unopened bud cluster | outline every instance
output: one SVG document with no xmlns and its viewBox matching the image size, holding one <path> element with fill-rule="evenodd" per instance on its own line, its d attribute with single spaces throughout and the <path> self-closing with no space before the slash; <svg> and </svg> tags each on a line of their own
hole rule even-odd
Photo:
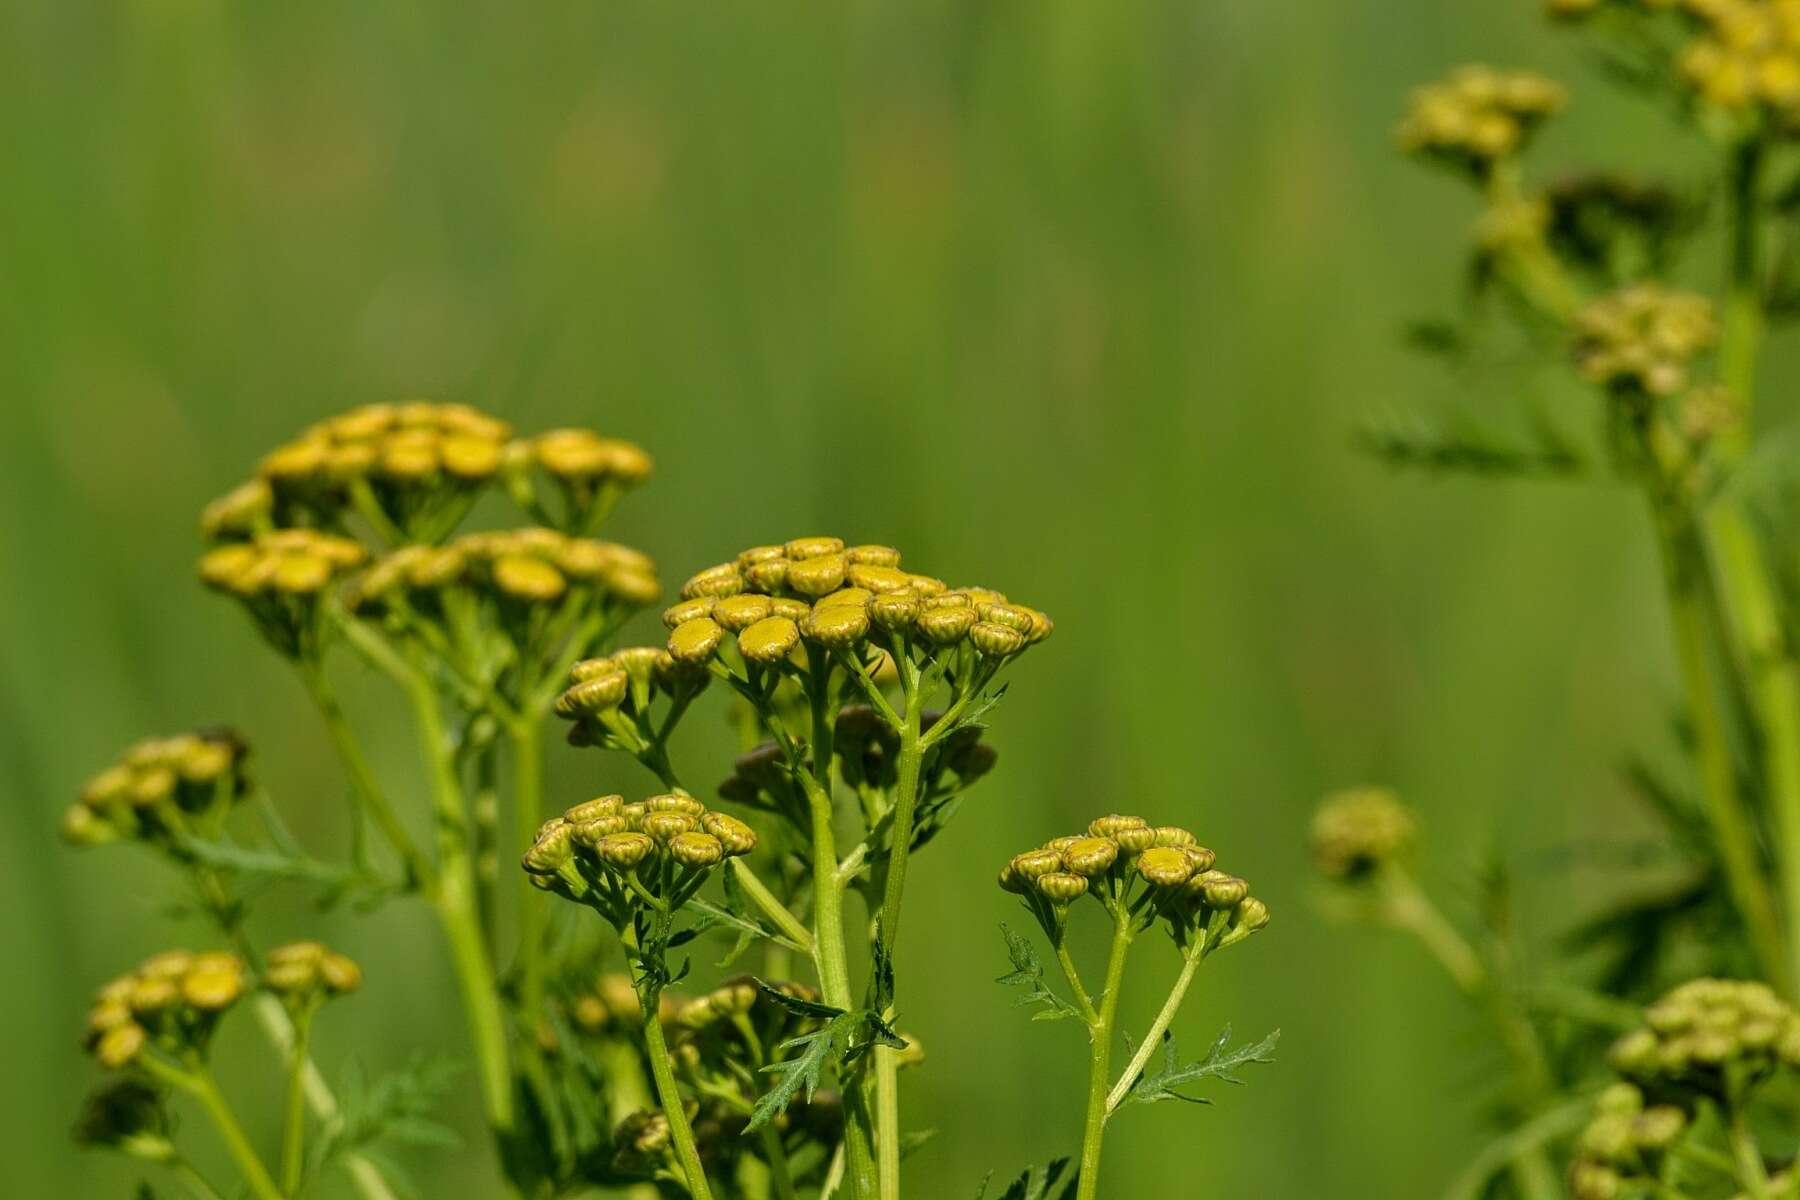
<svg viewBox="0 0 1800 1200">
<path fill-rule="evenodd" d="M 323 999 L 344 995 L 358 990 L 362 983 L 362 972 L 357 963 L 346 955 L 330 950 L 318 942 L 309 940 L 283 945 L 269 952 L 262 976 L 263 987 L 276 995 L 291 1009 L 306 1009 Z"/>
<path fill-rule="evenodd" d="M 1609 1058 L 1616 1071 L 1647 1088 L 1672 1089 L 1720 1097 L 1737 1084 L 1759 1080 L 1779 1070 L 1800 1068 L 1800 1015 L 1768 986 L 1760 982 L 1702 978 L 1678 986 L 1644 1011 L 1645 1028 L 1629 1033 L 1614 1044 Z"/>
<path fill-rule="evenodd" d="M 1691 363 L 1717 340 L 1717 328 L 1710 301 L 1701 295 L 1669 289 L 1655 283 L 1639 283 L 1601 297 L 1584 306 L 1575 316 L 1577 365 L 1586 380 L 1605 387 L 1633 387 L 1653 396 L 1671 396 L 1689 386 Z"/>
<path fill-rule="evenodd" d="M 745 663 L 772 667 L 788 661 L 805 642 L 827 650 L 854 650 L 871 641 L 888 649 L 903 638 L 934 652 L 966 645 L 984 660 L 1006 660 L 1048 636 L 1054 627 L 1047 616 L 985 588 L 950 588 L 938 579 L 901 570 L 899 551 L 881 545 L 848 546 L 837 537 L 804 537 L 783 544 L 750 548 L 733 560 L 701 571 L 683 584 L 682 601 L 664 612 L 664 621 L 671 631 L 667 648 L 679 663 L 704 664 L 713 658 L 729 638 Z"/>
<path fill-rule="evenodd" d="M 457 589 L 495 603 L 524 608 L 558 603 L 571 595 L 603 597 L 633 611 L 653 603 L 662 595 L 651 558 L 631 548 L 590 538 L 573 537 L 542 526 L 509 531 L 469 533 L 441 546 L 407 545 L 381 558 L 353 582 L 347 599 L 358 613 L 392 613 L 403 609 L 436 618 L 443 613 L 448 593 Z"/>
<path fill-rule="evenodd" d="M 177 950 L 154 955 L 131 972 L 107 983 L 99 991 L 88 1016 L 85 1045 L 98 1063 L 111 1070 L 126 1067 L 152 1046 L 174 1053 L 204 1050 L 221 1015 L 242 997 L 248 986 L 247 966 L 237 955 L 222 952 L 194 953 Z"/>
<path fill-rule="evenodd" d="M 1013 857 L 1000 872 L 999 883 L 1003 889 L 1041 902 L 1058 914 L 1086 894 L 1111 907 L 1130 904 L 1139 883 L 1147 892 L 1157 914 L 1167 917 L 1180 941 L 1197 927 L 1217 934 L 1221 945 L 1239 941 L 1267 925 L 1270 915 L 1264 902 L 1250 895 L 1248 882 L 1215 867 L 1215 855 L 1190 832 L 1175 826 L 1152 827 L 1140 817 L 1114 814 L 1093 820 L 1084 834 L 1064 836 Z"/>
<path fill-rule="evenodd" d="M 1459 68 L 1443 80 L 1415 89 L 1397 134 L 1404 150 L 1483 173 L 1496 161 L 1516 153 L 1545 119 L 1561 110 L 1567 101 L 1564 89 L 1553 81 L 1530 71 L 1502 71 L 1477 64 Z"/>
<path fill-rule="evenodd" d="M 1688 1129 L 1688 1115 L 1678 1107 L 1662 1104 L 1647 1106 L 1643 1092 L 1631 1084 L 1615 1084 L 1597 1098 L 1594 1117 L 1578 1136 L 1569 1181 L 1572 1200 L 1620 1200 L 1625 1196 L 1653 1194 L 1664 1157 Z"/>
<path fill-rule="evenodd" d="M 556 700 L 554 709 L 558 716 L 573 723 L 569 739 L 576 745 L 601 745 L 607 743 L 606 718 L 623 707 L 634 712 L 646 710 L 655 695 L 689 697 L 705 687 L 711 678 L 705 671 L 677 661 L 662 646 L 631 647 L 576 663 L 570 672 L 570 685 Z"/>
<path fill-rule="evenodd" d="M 1546 0 L 1552 16 L 1580 20 L 1607 8 L 1651 17 L 1673 10 L 1685 20 L 1689 38 L 1675 55 L 1679 79 L 1708 107 L 1744 115 L 1760 111 L 1779 126 L 1793 127 L 1800 118 L 1800 5 L 1791 0 Z"/>
<path fill-rule="evenodd" d="M 1412 854 L 1417 838 L 1417 823 L 1412 813 L 1392 790 L 1381 787 L 1358 787 L 1333 794 L 1323 799 L 1311 823 L 1311 842 L 1314 861 L 1321 874 L 1334 881 L 1353 882 L 1365 879 L 1387 864 L 1403 861 Z"/>
<path fill-rule="evenodd" d="M 672 910 L 692 895 L 709 870 L 731 857 L 746 855 L 756 848 L 757 836 L 749 826 L 728 814 L 708 810 L 700 801 L 686 794 L 663 794 L 630 804 L 616 794 L 587 801 L 544 823 L 521 863 L 543 889 L 599 906 L 610 917 L 622 920 L 646 896 Z"/>
<path fill-rule="evenodd" d="M 117 762 L 91 778 L 83 787 L 77 801 L 66 810 L 62 822 L 63 838 L 77 846 L 97 845 L 125 838 L 159 840 L 187 830 L 191 824 L 210 829 L 248 789 L 243 767 L 248 749 L 234 732 L 211 729 L 142 741 L 127 749 Z"/>
<path fill-rule="evenodd" d="M 244 541 L 227 542 L 206 552 L 199 561 L 199 575 L 206 586 L 251 604 L 283 600 L 305 602 L 320 596 L 330 585 L 364 563 L 368 554 L 358 541 L 301 527 L 264 533 Z"/>
</svg>

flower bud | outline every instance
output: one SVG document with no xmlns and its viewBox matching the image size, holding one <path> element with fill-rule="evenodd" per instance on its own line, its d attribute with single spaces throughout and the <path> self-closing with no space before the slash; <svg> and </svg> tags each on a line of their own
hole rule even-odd
<svg viewBox="0 0 1800 1200">
<path fill-rule="evenodd" d="M 769 597 L 751 592 L 724 598 L 717 602 L 711 615 L 726 630 L 733 633 L 740 633 L 768 617 L 772 607 Z"/>
<path fill-rule="evenodd" d="M 522 866 L 529 873 L 543 875 L 555 874 L 571 860 L 573 827 L 569 822 L 561 818 L 554 818 L 541 827 L 535 840 L 522 857 Z"/>
<path fill-rule="evenodd" d="M 668 652 L 677 663 L 692 664 L 704 663 L 713 656 L 724 636 L 724 629 L 709 617 L 701 617 L 684 622 L 674 630 L 668 641 Z"/>
<path fill-rule="evenodd" d="M 737 555 L 735 561 L 740 571 L 745 571 L 752 566 L 759 563 L 784 560 L 786 556 L 785 548 L 778 545 L 765 545 L 746 549 Z"/>
<path fill-rule="evenodd" d="M 139 1016 L 153 1015 L 172 1007 L 180 998 L 180 988 L 177 980 L 139 976 L 134 982 L 130 996 L 130 1007 L 133 1013 Z"/>
<path fill-rule="evenodd" d="M 776 559 L 754 563 L 745 568 L 743 572 L 747 583 L 751 588 L 767 593 L 773 593 L 785 586 L 789 562 L 785 559 Z"/>
<path fill-rule="evenodd" d="M 59 827 L 61 835 L 66 842 L 73 846 L 86 848 L 105 844 L 118 840 L 120 834 L 117 828 L 108 820 L 83 803 L 77 802 L 66 809 Z"/>
<path fill-rule="evenodd" d="M 928 640 L 938 645 L 946 646 L 958 643 L 968 636 L 977 619 L 973 610 L 966 607 L 942 607 L 925 609 L 917 618 L 916 625 L 920 633 Z"/>
<path fill-rule="evenodd" d="M 904 629 L 912 625 L 920 613 L 920 601 L 916 593 L 909 592 L 888 592 L 876 596 L 869 602 L 868 613 L 872 623 L 883 630 L 892 631 Z"/>
<path fill-rule="evenodd" d="M 900 551 L 892 547 L 875 544 L 865 544 L 848 548 L 845 552 L 851 564 L 889 568 L 898 568 L 902 557 Z"/>
<path fill-rule="evenodd" d="M 1240 930 L 1246 935 L 1257 932 L 1266 927 L 1271 918 L 1266 903 L 1253 896 L 1247 896 L 1235 906 L 1230 922 L 1231 928 L 1235 931 Z"/>
<path fill-rule="evenodd" d="M 1115 838 L 1122 832 L 1126 830 L 1145 828 L 1147 823 L 1140 817 L 1128 815 L 1112 814 L 1094 819 L 1088 826 L 1088 835 L 1092 837 L 1105 838 Z"/>
<path fill-rule="evenodd" d="M 674 860 L 690 868 L 699 869 L 716 865 L 725 857 L 724 848 L 720 840 L 709 833 L 691 831 L 678 834 L 669 840 L 669 853 Z"/>
<path fill-rule="evenodd" d="M 140 1025 L 132 1023 L 118 1026 L 105 1033 L 95 1045 L 94 1056 L 102 1067 L 115 1070 L 129 1065 L 142 1051 L 147 1041 L 147 1034 Z"/>
<path fill-rule="evenodd" d="M 640 824 L 641 831 L 659 842 L 667 843 L 681 834 L 698 829 L 698 822 L 692 817 L 683 813 L 663 811 L 647 812 Z"/>
<path fill-rule="evenodd" d="M 691 577 L 684 583 L 680 594 L 685 600 L 706 596 L 717 598 L 734 596 L 744 590 L 745 582 L 735 563 L 726 563 L 707 568 Z"/>
<path fill-rule="evenodd" d="M 1156 846 L 1156 831 L 1146 825 L 1141 827 L 1122 829 L 1112 835 L 1122 850 L 1128 853 L 1137 854 Z"/>
<path fill-rule="evenodd" d="M 545 603 L 559 598 L 567 589 L 567 580 L 557 568 L 544 560 L 523 555 L 511 554 L 497 559 L 493 566 L 493 579 L 500 591 L 511 598 L 530 603 Z"/>
<path fill-rule="evenodd" d="M 629 678 L 625 672 L 616 669 L 607 674 L 599 675 L 574 684 L 559 695 L 554 706 L 557 714 L 565 719 L 597 714 L 617 708 L 623 702 L 629 687 Z"/>
<path fill-rule="evenodd" d="M 662 617 L 664 625 L 672 630 L 690 621 L 704 617 L 709 617 L 716 603 L 716 598 L 711 596 L 701 596 L 681 601 L 664 610 Z"/>
<path fill-rule="evenodd" d="M 678 793 L 651 796 L 643 802 L 647 812 L 673 812 L 697 819 L 706 812 L 705 806 L 692 796 Z"/>
<path fill-rule="evenodd" d="M 842 555 L 828 554 L 798 561 L 790 561 L 787 568 L 785 582 L 788 588 L 803 595 L 822 597 L 844 585 L 847 565 Z"/>
<path fill-rule="evenodd" d="M 636 867 L 655 851 L 656 843 L 649 835 L 639 832 L 627 832 L 610 835 L 601 839 L 594 848 L 597 858 L 615 870 L 628 871 Z"/>
<path fill-rule="evenodd" d="M 743 821 L 727 814 L 716 812 L 707 812 L 700 818 L 702 828 L 720 842 L 727 856 L 735 857 L 747 854 L 754 850 L 757 844 L 757 837 L 753 829 Z"/>
<path fill-rule="evenodd" d="M 991 658 L 1005 658 L 1021 652 L 1026 643 L 1024 635 L 1007 626 L 991 622 L 981 621 L 971 626 L 968 637 L 971 642 L 982 655 Z"/>
<path fill-rule="evenodd" d="M 457 433 L 443 439 L 440 450 L 443 467 L 447 473 L 461 480 L 473 482 L 489 479 L 498 473 L 501 463 L 501 446 L 493 441 Z"/>
<path fill-rule="evenodd" d="M 245 966 L 242 960 L 231 954 L 214 953 L 198 956 L 191 970 L 182 981 L 182 996 L 190 1006 L 205 1012 L 220 1012 L 234 1004 L 245 991 Z"/>
<path fill-rule="evenodd" d="M 1009 863 L 1010 870 L 1018 877 L 1028 882 L 1062 869 L 1062 856 L 1059 851 L 1043 849 L 1023 853 L 1015 856 Z"/>
<path fill-rule="evenodd" d="M 827 606 L 822 603 L 815 607 L 805 622 L 801 624 L 801 632 L 809 640 L 831 649 L 847 649 L 858 645 L 867 638 L 870 618 L 864 609 L 847 606 Z"/>
<path fill-rule="evenodd" d="M 615 834 L 629 831 L 630 823 L 622 812 L 615 812 L 571 823 L 571 841 L 574 846 L 590 851 L 594 849 L 602 838 Z"/>
<path fill-rule="evenodd" d="M 611 456 L 602 440 L 589 429 L 559 429 L 540 434 L 533 442 L 533 450 L 540 465 L 553 477 L 566 482 L 583 482 L 597 479 L 605 473 Z"/>
<path fill-rule="evenodd" d="M 1635 1119 L 1633 1131 L 1636 1143 L 1640 1149 L 1656 1152 L 1664 1151 L 1673 1145 L 1685 1131 L 1688 1123 L 1685 1113 L 1680 1109 L 1670 1105 L 1658 1105 L 1648 1109 Z"/>
<path fill-rule="evenodd" d="M 851 585 L 874 594 L 897 593 L 911 594 L 912 575 L 892 567 L 867 564 L 857 564 L 853 562 L 847 570 L 846 576 Z"/>
<path fill-rule="evenodd" d="M 757 622 L 743 631 L 738 640 L 739 651 L 746 661 L 767 665 L 781 662 L 800 641 L 800 630 L 795 621 L 785 616 L 771 616 Z"/>
<path fill-rule="evenodd" d="M 837 554 L 845 550 L 845 544 L 841 538 L 825 536 L 814 536 L 792 539 L 786 543 L 784 548 L 787 559 L 796 561 Z"/>
<path fill-rule="evenodd" d="M 1111 867 L 1117 858 L 1119 847 L 1113 840 L 1101 837 L 1089 837 L 1077 841 L 1064 850 L 1061 857 L 1064 870 L 1079 876 L 1091 877 L 1103 873 Z"/>
<path fill-rule="evenodd" d="M 584 801 L 565 810 L 563 820 L 572 825 L 617 815 L 625 803 L 622 795 L 611 794 Z"/>
<path fill-rule="evenodd" d="M 1207 907 L 1217 910 L 1227 910 L 1235 908 L 1248 894 L 1248 884 L 1242 879 L 1218 870 L 1209 870 L 1193 878 L 1189 890 L 1203 899 Z"/>
<path fill-rule="evenodd" d="M 1080 875 L 1061 872 L 1053 872 L 1037 877 L 1032 884 L 1042 896 L 1056 904 L 1067 905 L 1087 892 L 1089 886 L 1088 879 Z"/>
<path fill-rule="evenodd" d="M 206 505 L 201 514 L 201 529 L 203 536 L 210 540 L 228 536 L 246 536 L 254 532 L 258 524 L 267 518 L 273 506 L 273 493 L 266 480 L 259 478 L 245 483 Z"/>
<path fill-rule="evenodd" d="M 1192 873 L 1192 865 L 1188 858 L 1180 849 L 1171 847 L 1153 847 L 1142 852 L 1136 859 L 1136 870 L 1145 881 L 1153 886 L 1164 888 L 1178 887 L 1189 879 Z"/>
</svg>

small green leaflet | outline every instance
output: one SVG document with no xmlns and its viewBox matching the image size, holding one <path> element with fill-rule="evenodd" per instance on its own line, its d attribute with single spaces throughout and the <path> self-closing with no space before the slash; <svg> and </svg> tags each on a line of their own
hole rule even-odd
<svg viewBox="0 0 1800 1200">
<path fill-rule="evenodd" d="M 1012 1182 L 997 1200 L 1068 1200 L 1076 1194 L 1079 1172 L 1069 1173 L 1072 1160 L 1066 1157 L 1054 1160 L 1043 1168 L 1028 1168 Z M 985 1200 L 992 1177 L 991 1173 L 975 1196 L 975 1200 Z M 1059 1182 L 1063 1185 L 1059 1191 L 1055 1190 Z"/>
<path fill-rule="evenodd" d="M 1236 1084 L 1244 1082 L 1234 1073 L 1247 1064 L 1274 1062 L 1273 1052 L 1281 1034 L 1277 1029 L 1259 1043 L 1227 1049 L 1232 1030 L 1228 1024 L 1215 1040 L 1204 1058 L 1187 1064 L 1181 1064 L 1175 1041 L 1171 1035 L 1165 1035 L 1164 1068 L 1158 1072 L 1146 1072 L 1132 1087 L 1118 1107 L 1173 1099 L 1193 1103 L 1212 1103 L 1205 1098 L 1185 1094 L 1178 1089 L 1212 1078 Z"/>
<path fill-rule="evenodd" d="M 1001 929 L 1007 943 L 1013 971 L 996 979 L 999 984 L 1027 989 L 1016 1002 L 1016 1008 L 1036 1004 L 1044 1008 L 1033 1015 L 1032 1020 L 1055 1020 L 1079 1016 L 1078 1010 L 1048 987 L 1044 980 L 1044 969 L 1029 940 L 1002 922 Z"/>
<path fill-rule="evenodd" d="M 777 1079 L 769 1091 L 759 1098 L 747 1129 L 756 1130 L 784 1110 L 802 1091 L 809 1102 L 822 1082 L 822 1074 L 836 1053 L 844 1064 L 852 1063 L 880 1044 L 903 1050 L 907 1045 L 879 1015 L 870 1010 L 851 1012 L 791 996 L 757 978 L 756 985 L 768 999 L 796 1015 L 825 1022 L 819 1029 L 781 1042 L 777 1050 L 794 1052 L 793 1056 L 762 1068 Z"/>
</svg>

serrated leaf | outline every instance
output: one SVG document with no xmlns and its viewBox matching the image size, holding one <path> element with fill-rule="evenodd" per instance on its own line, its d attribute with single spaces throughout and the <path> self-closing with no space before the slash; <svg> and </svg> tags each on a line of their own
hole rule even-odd
<svg viewBox="0 0 1800 1200">
<path fill-rule="evenodd" d="M 746 1131 L 757 1130 L 784 1110 L 802 1091 L 809 1102 L 822 1083 L 822 1073 L 831 1059 L 834 1042 L 841 1036 L 848 1036 L 848 1025 L 854 1021 L 852 1014 L 841 1012 L 820 1029 L 785 1041 L 776 1048 L 781 1051 L 799 1051 L 793 1057 L 769 1064 L 761 1070 L 776 1077 L 773 1086 L 758 1099 Z M 771 990 L 757 981 L 767 993 Z"/>
<path fill-rule="evenodd" d="M 1044 980 L 1044 969 L 1029 939 L 1015 932 L 1003 922 L 1000 927 L 1007 943 L 1013 971 L 996 979 L 1001 985 L 1024 988 L 1026 992 L 1015 1002 L 1015 1008 L 1042 1004 L 1043 1010 L 1033 1015 L 1033 1020 L 1055 1020 L 1080 1017 L 1079 1011 L 1049 987 Z"/>
<path fill-rule="evenodd" d="M 1215 1040 L 1204 1058 L 1185 1064 L 1181 1063 L 1174 1037 L 1166 1033 L 1164 1040 L 1164 1068 L 1156 1073 L 1147 1072 L 1136 1081 L 1118 1107 L 1136 1103 L 1153 1103 L 1165 1100 L 1179 1100 L 1191 1103 L 1211 1103 L 1206 1098 L 1184 1094 L 1179 1090 L 1211 1078 L 1235 1084 L 1242 1084 L 1235 1072 L 1245 1065 L 1274 1062 L 1273 1052 L 1281 1034 L 1277 1029 L 1259 1043 L 1228 1048 L 1232 1030 L 1229 1024 Z"/>
<path fill-rule="evenodd" d="M 1042 1168 L 1031 1167 L 1020 1173 L 997 1200 L 1051 1200 L 1052 1190 L 1060 1182 L 1064 1184 L 1061 1190 L 1054 1200 L 1063 1200 L 1074 1195 L 1079 1177 L 1078 1173 L 1068 1174 L 1072 1159 L 1065 1157 L 1054 1160 Z M 985 1200 L 992 1177 L 991 1171 L 975 1195 L 975 1200 Z"/>
<path fill-rule="evenodd" d="M 806 1000 L 789 994 L 758 977 L 752 977 L 753 982 L 766 998 L 789 1012 L 799 1016 L 830 1021 L 848 1014 L 846 1010 L 821 1003 Z"/>
<path fill-rule="evenodd" d="M 398 1069 L 370 1081 L 359 1063 L 352 1061 L 339 1084 L 340 1119 L 313 1146 L 310 1170 L 315 1175 L 338 1163 L 351 1152 L 375 1160 L 378 1146 L 452 1150 L 461 1144 L 456 1134 L 431 1115 L 449 1089 L 461 1066 L 449 1060 L 418 1055 Z"/>
</svg>

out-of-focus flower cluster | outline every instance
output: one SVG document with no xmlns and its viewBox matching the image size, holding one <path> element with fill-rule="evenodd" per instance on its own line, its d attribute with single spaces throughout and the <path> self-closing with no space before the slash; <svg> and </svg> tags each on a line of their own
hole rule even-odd
<svg viewBox="0 0 1800 1200">
<path fill-rule="evenodd" d="M 1317 809 L 1311 826 L 1311 842 L 1315 866 L 1326 878 L 1340 882 L 1356 882 L 1368 878 L 1387 864 L 1405 861 L 1413 852 L 1417 839 L 1417 824 L 1413 815 L 1392 789 L 1371 786 L 1348 789 L 1326 797 Z"/>
<path fill-rule="evenodd" d="M 352 993 L 361 987 L 363 977 L 360 966 L 346 955 L 329 949 L 317 941 L 305 940 L 281 946 L 269 951 L 262 975 L 262 984 L 292 1010 L 306 1010 L 323 999 Z"/>
<path fill-rule="evenodd" d="M 1239 941 L 1267 925 L 1270 916 L 1266 904 L 1251 895 L 1247 881 L 1214 867 L 1215 855 L 1188 830 L 1173 826 L 1150 827 L 1141 817 L 1115 814 L 1094 819 L 1084 834 L 1064 836 L 1014 856 L 999 873 L 1001 888 L 1024 897 L 1046 930 L 1054 935 L 1070 903 L 1090 895 L 1112 910 L 1138 911 L 1141 900 L 1151 914 L 1166 918 L 1177 943 L 1186 946 L 1197 934 L 1221 946 Z"/>
<path fill-rule="evenodd" d="M 92 846 L 129 838 L 171 846 L 176 835 L 188 832 L 212 833 L 249 786 L 244 770 L 248 747 L 234 732 L 222 729 L 205 729 L 169 737 L 144 740 L 127 749 L 116 762 L 91 778 L 83 787 L 78 800 L 64 812 L 62 834 L 73 845 Z"/>
<path fill-rule="evenodd" d="M 528 645 L 546 634 L 565 634 L 547 617 L 551 608 L 612 613 L 609 625 L 657 600 L 661 593 L 652 559 L 629 547 L 588 538 L 572 537 L 542 526 L 511 531 L 470 533 L 441 546 L 407 545 L 383 557 L 355 579 L 347 590 L 346 601 L 358 615 L 383 619 L 394 631 L 427 636 L 441 646 L 478 662 L 487 658 L 492 648 L 480 645 L 478 629 L 503 628 L 515 645 Z"/>
<path fill-rule="evenodd" d="M 1678 78 L 1705 106 L 1731 113 L 1764 115 L 1779 128 L 1792 129 L 1800 125 L 1800 4 L 1794 0 L 1547 0 L 1547 10 L 1554 16 L 1580 21 L 1606 10 L 1649 17 L 1672 11 L 1682 16 L 1687 26 L 1687 40 L 1675 55 Z"/>
<path fill-rule="evenodd" d="M 1722 1098 L 1779 1070 L 1800 1068 L 1800 1014 L 1762 982 L 1702 978 L 1678 986 L 1644 1011 L 1646 1027 L 1623 1036 L 1612 1048 L 1610 1060 L 1616 1070 L 1648 1091 L 1675 1096 L 1701 1095 Z"/>
<path fill-rule="evenodd" d="M 128 1066 L 152 1047 L 176 1056 L 205 1051 L 220 1017 L 242 997 L 248 986 L 247 964 L 236 955 L 222 952 L 194 953 L 175 949 L 144 960 L 136 969 L 105 984 L 97 994 L 87 1020 L 86 1047 L 100 1065 L 113 1070 Z"/>
<path fill-rule="evenodd" d="M 942 652 L 965 645 L 984 659 L 1006 660 L 1048 636 L 1054 627 L 1047 616 L 985 588 L 949 588 L 941 580 L 901 570 L 899 551 L 881 545 L 848 546 L 837 537 L 808 537 L 745 550 L 735 560 L 700 571 L 682 586 L 682 601 L 663 613 L 671 632 L 667 650 L 679 662 L 699 664 L 711 660 L 730 636 L 745 663 L 773 667 L 787 661 L 803 640 L 827 650 L 853 650 L 872 640 L 888 648 L 899 638 Z"/>
<path fill-rule="evenodd" d="M 1638 283 L 1597 299 L 1583 307 L 1575 316 L 1577 363 L 1585 379 L 1605 387 L 1633 387 L 1653 396 L 1670 396 L 1688 387 L 1692 362 L 1717 341 L 1717 328 L 1710 301 L 1701 295 L 1669 289 L 1655 283 Z"/>
<path fill-rule="evenodd" d="M 1630 1195 L 1653 1195 L 1664 1157 L 1688 1129 L 1688 1115 L 1679 1107 L 1665 1104 L 1647 1105 L 1643 1091 L 1630 1084 L 1620 1083 L 1606 1089 L 1597 1099 L 1594 1117 L 1578 1136 L 1569 1181 L 1572 1200 L 1617 1200 Z"/>
<path fill-rule="evenodd" d="M 1530 71 L 1502 71 L 1479 64 L 1458 68 L 1443 80 L 1414 89 L 1397 134 L 1404 150 L 1484 175 L 1496 161 L 1517 153 L 1546 118 L 1560 111 L 1566 103 L 1565 89 L 1548 78 Z"/>
<path fill-rule="evenodd" d="M 684 794 L 662 794 L 629 804 L 617 794 L 585 802 L 544 823 L 521 863 L 541 888 L 595 907 L 621 927 L 645 901 L 669 911 L 677 910 L 699 887 L 710 870 L 728 858 L 750 853 L 757 845 L 756 833 L 745 823 L 725 813 L 710 811 L 699 800 Z"/>
<path fill-rule="evenodd" d="M 290 657 L 300 657 L 316 649 L 320 628 L 321 602 L 330 588 L 366 561 L 367 553 L 359 541 L 302 527 L 260 533 L 247 540 L 227 542 L 206 552 L 199 561 L 199 577 L 209 587 L 240 602 L 271 645 Z"/>
</svg>

